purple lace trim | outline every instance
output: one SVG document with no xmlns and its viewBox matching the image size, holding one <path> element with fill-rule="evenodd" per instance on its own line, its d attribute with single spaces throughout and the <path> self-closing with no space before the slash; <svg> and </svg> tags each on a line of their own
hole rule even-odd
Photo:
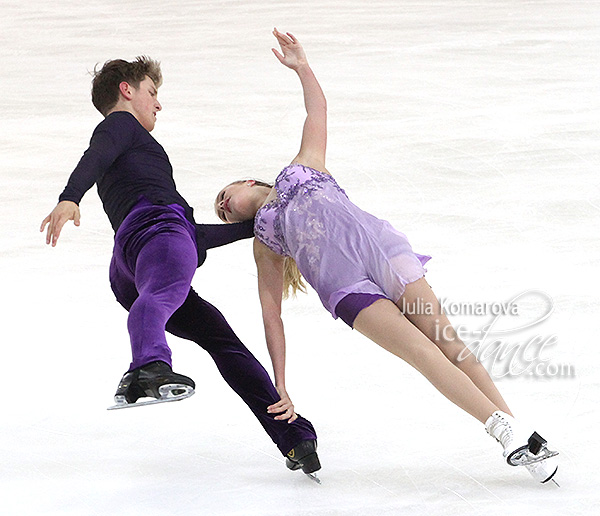
<svg viewBox="0 0 600 516">
<path fill-rule="evenodd" d="M 344 190 L 340 188 L 332 176 L 300 164 L 291 164 L 284 168 L 277 177 L 274 186 L 277 193 L 277 197 L 259 209 L 255 217 L 254 233 L 257 238 L 277 254 L 288 256 L 292 255 L 286 243 L 281 223 L 281 213 L 285 211 L 290 201 L 298 195 L 308 195 L 320 189 L 323 183 L 330 183 L 345 196 Z"/>
</svg>

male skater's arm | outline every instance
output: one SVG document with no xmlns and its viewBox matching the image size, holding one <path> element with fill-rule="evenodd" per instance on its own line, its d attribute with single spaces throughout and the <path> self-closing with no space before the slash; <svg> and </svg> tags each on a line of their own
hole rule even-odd
<svg viewBox="0 0 600 516">
<path fill-rule="evenodd" d="M 198 242 L 203 241 L 205 249 L 209 249 L 222 246 L 242 239 L 254 237 L 254 219 L 242 222 L 227 224 L 196 224 L 196 234 Z"/>
<path fill-rule="evenodd" d="M 126 117 L 120 116 L 105 119 L 95 130 L 90 141 L 90 145 L 69 178 L 67 185 L 59 198 L 59 202 L 52 212 L 41 222 L 40 233 L 48 225 L 46 243 L 55 246 L 60 235 L 62 228 L 67 221 L 72 220 L 76 226 L 80 226 L 80 216 L 79 203 L 83 196 L 112 164 L 115 160 L 131 143 L 133 133 L 130 126 L 130 120 Z"/>
</svg>

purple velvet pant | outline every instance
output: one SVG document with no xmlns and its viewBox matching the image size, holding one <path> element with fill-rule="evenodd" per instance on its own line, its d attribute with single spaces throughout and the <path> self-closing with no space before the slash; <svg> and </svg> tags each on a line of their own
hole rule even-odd
<svg viewBox="0 0 600 516">
<path fill-rule="evenodd" d="M 221 313 L 212 305 L 198 296 L 190 286 L 198 261 L 194 227 L 184 216 L 180 206 L 157 206 L 142 200 L 128 215 L 117 232 L 110 270 L 111 285 L 117 299 L 129 312 L 128 325 L 133 357 L 130 370 L 158 359 L 171 365 L 171 352 L 166 340 L 165 330 L 179 337 L 195 342 L 209 353 L 224 379 L 249 407 L 284 455 L 302 441 L 316 438 L 314 428 L 308 420 L 300 417 L 292 424 L 275 420 L 273 415 L 267 413 L 267 407 L 280 399 L 267 371 L 237 337 Z"/>
</svg>

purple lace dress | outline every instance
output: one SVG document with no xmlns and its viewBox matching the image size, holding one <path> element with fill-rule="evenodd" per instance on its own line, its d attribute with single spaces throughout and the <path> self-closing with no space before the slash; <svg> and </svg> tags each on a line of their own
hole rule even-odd
<svg viewBox="0 0 600 516">
<path fill-rule="evenodd" d="M 293 164 L 283 169 L 274 182 L 278 197 L 261 208 L 255 218 L 255 236 L 276 253 L 294 258 L 301 273 L 318 294 L 325 308 L 336 318 L 335 307 L 346 295 L 354 293 L 381 294 L 395 302 L 399 300 L 408 284 L 424 276 L 425 272 L 423 266 L 431 257 L 414 253 L 405 235 L 395 230 L 387 221 L 381 220 L 363 211 L 353 204 L 331 175 L 297 164 Z"/>
</svg>

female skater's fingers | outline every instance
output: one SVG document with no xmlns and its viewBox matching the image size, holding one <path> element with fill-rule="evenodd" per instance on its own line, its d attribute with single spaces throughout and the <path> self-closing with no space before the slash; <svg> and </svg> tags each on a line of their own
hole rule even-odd
<svg viewBox="0 0 600 516">
<path fill-rule="evenodd" d="M 283 37 L 283 33 L 282 33 L 275 27 L 273 31 L 273 33 L 278 39 L 282 37 Z"/>
<path fill-rule="evenodd" d="M 292 40 L 289 38 L 284 34 L 280 32 L 275 29 L 274 34 L 278 41 L 283 44 L 288 45 L 292 43 Z"/>
<path fill-rule="evenodd" d="M 286 405 L 285 403 L 282 399 L 281 401 L 268 407 L 267 410 L 270 413 L 278 413 L 282 412 L 286 410 Z"/>
<path fill-rule="evenodd" d="M 275 55 L 282 64 L 284 63 L 284 56 L 279 53 L 275 48 L 272 48 L 272 50 Z"/>
<path fill-rule="evenodd" d="M 272 405 L 267 408 L 268 413 L 280 414 L 273 419 L 280 420 L 284 420 L 293 417 L 294 413 L 294 406 L 289 397 L 286 396 L 278 402 Z"/>
<path fill-rule="evenodd" d="M 276 29 L 274 29 L 272 33 L 274 33 L 273 34 L 280 43 L 281 41 L 281 39 L 279 31 Z"/>
<path fill-rule="evenodd" d="M 294 414 L 293 407 L 286 410 L 285 413 L 279 415 L 274 418 L 276 420 L 283 420 L 290 419 Z"/>
</svg>

